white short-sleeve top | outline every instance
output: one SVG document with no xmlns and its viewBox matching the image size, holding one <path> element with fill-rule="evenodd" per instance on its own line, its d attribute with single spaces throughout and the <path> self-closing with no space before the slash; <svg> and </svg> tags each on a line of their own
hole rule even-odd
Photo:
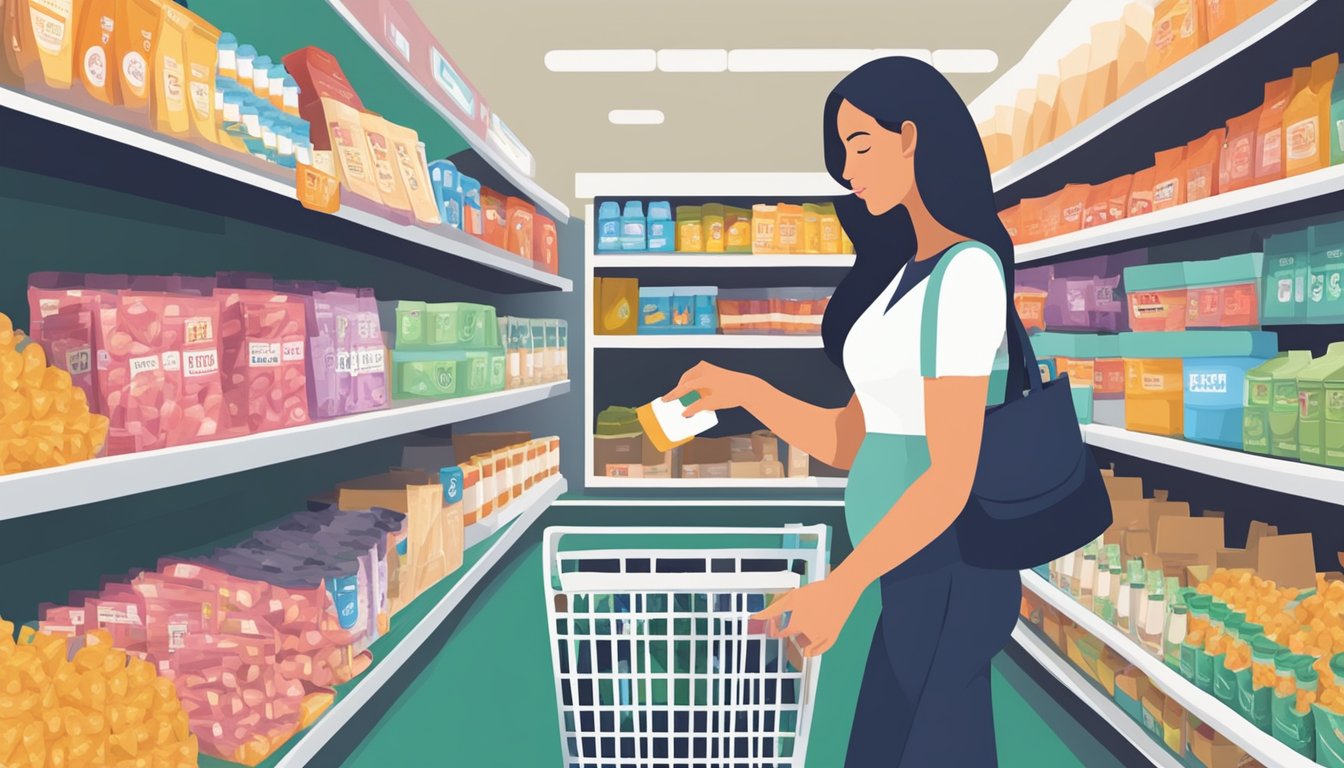
<svg viewBox="0 0 1344 768">
<path fill-rule="evenodd" d="M 924 378 L 921 374 L 921 327 L 928 277 L 916 285 L 888 309 L 906 268 L 904 265 L 887 287 L 854 323 L 842 348 L 845 369 L 862 408 L 867 433 L 925 435 Z M 989 376 L 1005 343 L 1007 300 L 1005 282 L 995 255 L 979 244 L 940 256 L 952 259 L 943 274 L 938 310 L 936 378 Z"/>
</svg>

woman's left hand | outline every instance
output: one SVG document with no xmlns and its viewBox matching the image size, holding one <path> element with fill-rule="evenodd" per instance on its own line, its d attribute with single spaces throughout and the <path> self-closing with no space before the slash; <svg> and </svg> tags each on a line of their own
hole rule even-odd
<svg viewBox="0 0 1344 768">
<path fill-rule="evenodd" d="M 754 614 L 751 619 L 767 621 L 770 637 L 794 637 L 807 657 L 818 656 L 830 649 L 836 640 L 855 605 L 861 592 L 839 579 L 828 578 L 793 590 L 776 599 L 762 611 Z M 785 612 L 789 614 L 787 626 L 781 626 Z"/>
</svg>

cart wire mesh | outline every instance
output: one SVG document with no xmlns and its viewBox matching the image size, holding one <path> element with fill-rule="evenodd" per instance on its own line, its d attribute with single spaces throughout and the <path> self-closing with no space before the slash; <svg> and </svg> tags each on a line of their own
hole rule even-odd
<svg viewBox="0 0 1344 768">
<path fill-rule="evenodd" d="M 824 577 L 828 568 L 827 527 L 821 525 L 753 528 L 550 527 L 544 533 L 544 576 L 564 764 L 569 768 L 791 768 L 803 766 L 820 658 L 804 658 L 794 639 L 769 638 L 765 622 L 749 619 L 779 594 Z"/>
</svg>

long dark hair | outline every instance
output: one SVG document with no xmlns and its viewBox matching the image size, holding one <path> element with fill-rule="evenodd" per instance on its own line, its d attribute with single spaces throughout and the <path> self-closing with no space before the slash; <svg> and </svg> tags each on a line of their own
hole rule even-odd
<svg viewBox="0 0 1344 768">
<path fill-rule="evenodd" d="M 915 158 L 915 185 L 932 216 L 947 229 L 993 248 L 1002 262 L 1007 289 L 1012 296 L 1014 251 L 1011 240 L 997 214 L 987 160 L 974 121 L 959 94 L 937 69 L 919 60 L 906 57 L 887 57 L 867 63 L 846 76 L 832 91 L 825 104 L 822 124 L 825 162 L 828 172 L 839 184 L 849 187 L 843 177 L 846 152 L 836 124 L 840 104 L 846 100 L 890 131 L 899 131 L 906 120 L 919 128 Z M 856 262 L 835 290 L 824 317 L 823 336 L 827 357 L 843 369 L 843 344 L 853 324 L 917 251 L 917 238 L 908 212 L 903 204 L 880 216 L 870 215 L 862 200 L 850 194 L 835 199 L 837 214 L 856 251 Z"/>
</svg>

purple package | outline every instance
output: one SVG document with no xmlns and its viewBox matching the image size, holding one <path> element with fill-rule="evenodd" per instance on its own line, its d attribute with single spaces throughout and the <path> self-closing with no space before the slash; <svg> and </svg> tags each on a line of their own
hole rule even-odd
<svg viewBox="0 0 1344 768">
<path fill-rule="evenodd" d="M 1015 271 L 1015 291 L 1030 290 L 1035 290 L 1043 293 L 1047 292 L 1051 280 L 1054 276 L 1054 265 L 1049 265 Z"/>
<path fill-rule="evenodd" d="M 387 406 L 388 390 L 385 364 L 386 352 L 381 331 L 377 302 L 372 289 L 361 289 L 356 300 L 353 326 L 349 339 L 350 343 L 352 388 L 346 403 L 346 413 L 357 413 L 381 409 Z"/>
<path fill-rule="evenodd" d="M 310 379 L 310 409 L 317 418 L 329 418 L 346 414 L 345 404 L 351 389 L 350 369 L 349 332 L 358 296 L 349 290 L 313 293 L 313 333 L 310 337 L 310 356 L 313 360 L 314 374 Z"/>
<path fill-rule="evenodd" d="M 1046 327 L 1052 330 L 1090 330 L 1091 315 L 1089 311 L 1095 291 L 1096 276 L 1067 278 L 1057 277 L 1050 281 L 1044 313 Z"/>
</svg>

